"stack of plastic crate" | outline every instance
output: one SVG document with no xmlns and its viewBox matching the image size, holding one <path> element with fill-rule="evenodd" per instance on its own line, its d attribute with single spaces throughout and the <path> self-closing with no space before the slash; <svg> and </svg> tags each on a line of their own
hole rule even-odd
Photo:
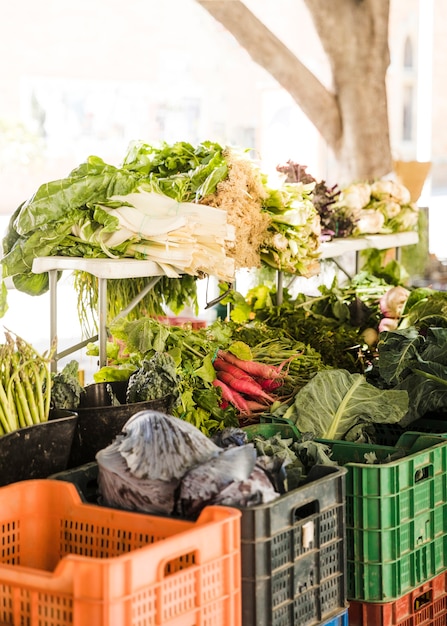
<svg viewBox="0 0 447 626">
<path fill-rule="evenodd" d="M 334 466 L 315 466 L 309 474 L 305 483 L 268 504 L 263 504 L 239 509 L 241 513 L 241 537 L 240 542 L 241 562 L 242 626 L 348 626 L 348 607 L 346 599 L 345 484 L 346 469 Z M 85 500 L 94 503 L 97 499 L 97 463 L 90 463 L 57 474 L 53 478 L 74 483 Z M 275 430 L 275 426 L 265 425 L 256 430 L 268 429 L 266 435 Z M 216 622 L 213 626 L 229 626 L 229 623 Z"/>
<path fill-rule="evenodd" d="M 382 446 L 343 442 L 331 442 L 333 458 L 343 464 L 347 470 L 346 483 L 347 595 L 349 603 L 349 626 L 446 626 L 447 617 L 447 439 L 436 435 L 408 432 L 403 434 L 394 446 Z"/>
</svg>

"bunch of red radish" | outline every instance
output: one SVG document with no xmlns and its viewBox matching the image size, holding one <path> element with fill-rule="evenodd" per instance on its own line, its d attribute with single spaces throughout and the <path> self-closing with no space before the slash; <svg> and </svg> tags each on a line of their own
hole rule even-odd
<svg viewBox="0 0 447 626">
<path fill-rule="evenodd" d="M 249 415 L 266 409 L 267 405 L 273 404 L 277 399 L 272 393 L 282 385 L 285 374 L 281 371 L 282 365 L 277 367 L 252 360 L 246 360 L 240 359 L 230 352 L 219 350 L 213 364 L 216 371 L 216 378 L 213 382 L 214 386 L 219 387 L 222 391 L 223 408 L 231 403 L 242 415 Z"/>
</svg>

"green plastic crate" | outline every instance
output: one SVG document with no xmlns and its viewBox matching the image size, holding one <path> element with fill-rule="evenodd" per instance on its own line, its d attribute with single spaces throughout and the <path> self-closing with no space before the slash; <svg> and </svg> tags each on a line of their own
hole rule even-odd
<svg viewBox="0 0 447 626">
<path fill-rule="evenodd" d="M 447 567 L 447 439 L 440 435 L 411 432 L 403 433 L 394 446 L 365 444 L 319 439 L 332 448 L 332 458 L 348 470 L 346 478 L 347 590 L 347 599 L 371 602 L 387 602 L 398 598 L 429 579 L 443 572 Z M 299 436 L 293 425 L 282 423 L 264 423 L 251 428 L 249 436 L 260 434 L 269 437 L 279 431 L 284 438 Z M 366 453 L 375 453 L 379 463 L 375 464 L 365 463 Z"/>
<path fill-rule="evenodd" d="M 384 602 L 398 598 L 429 579 L 443 572 L 447 567 L 447 439 L 438 436 L 408 432 L 401 436 L 395 447 L 362 445 L 349 442 L 335 442 L 331 444 L 333 458 L 348 469 L 346 480 L 346 512 L 348 584 L 348 599 Z M 375 452 L 381 463 L 377 464 L 364 463 L 364 452 Z"/>
</svg>

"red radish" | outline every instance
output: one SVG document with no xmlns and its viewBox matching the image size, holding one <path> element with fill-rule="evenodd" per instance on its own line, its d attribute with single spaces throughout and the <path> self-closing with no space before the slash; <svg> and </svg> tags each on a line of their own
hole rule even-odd
<svg viewBox="0 0 447 626">
<path fill-rule="evenodd" d="M 212 382 L 213 386 L 221 388 L 222 392 L 222 398 L 230 403 L 242 414 L 248 414 L 252 412 L 248 405 L 246 399 L 241 396 L 237 391 L 233 390 L 221 380 L 216 379 Z"/>
<path fill-rule="evenodd" d="M 257 381 L 260 385 L 263 390 L 269 392 L 273 391 L 283 385 L 283 381 L 275 379 L 267 379 L 257 378 Z"/>
<path fill-rule="evenodd" d="M 274 379 L 282 377 L 283 375 L 276 367 L 266 364 L 251 360 L 243 360 L 228 352 L 221 350 L 218 351 L 218 356 L 232 364 L 242 369 L 250 375 L 260 377 L 267 379 Z"/>
<path fill-rule="evenodd" d="M 221 358 L 216 358 L 213 363 L 215 369 L 219 371 L 225 371 L 237 378 L 254 382 L 256 380 L 246 372 L 240 368 Z"/>
<path fill-rule="evenodd" d="M 264 391 L 258 384 L 245 380 L 236 378 L 227 372 L 221 371 L 217 372 L 218 379 L 222 381 L 236 391 L 240 393 L 243 393 L 253 399 L 264 399 L 272 403 L 276 400 Z"/>
<path fill-rule="evenodd" d="M 254 412 L 265 411 L 266 407 L 266 405 L 261 403 L 254 400 L 247 400 L 247 404 L 250 410 L 250 412 Z"/>
</svg>

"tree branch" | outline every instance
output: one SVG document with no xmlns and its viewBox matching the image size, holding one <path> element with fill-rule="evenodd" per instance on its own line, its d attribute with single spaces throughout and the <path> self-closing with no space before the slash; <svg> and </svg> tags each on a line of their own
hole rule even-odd
<svg viewBox="0 0 447 626">
<path fill-rule="evenodd" d="M 239 0 L 195 0 L 230 32 L 256 63 L 265 69 L 293 98 L 320 133 L 331 148 L 336 150 L 341 139 L 342 131 L 341 118 L 337 99 L 293 53 Z"/>
</svg>

